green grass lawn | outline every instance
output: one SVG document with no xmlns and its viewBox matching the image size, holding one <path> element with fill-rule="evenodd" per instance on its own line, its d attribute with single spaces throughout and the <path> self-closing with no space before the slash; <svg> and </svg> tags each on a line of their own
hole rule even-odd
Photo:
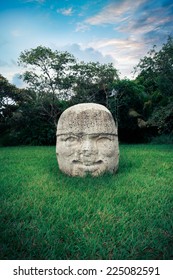
<svg viewBox="0 0 173 280">
<path fill-rule="evenodd" d="M 120 164 L 118 173 L 114 175 L 107 174 L 97 178 L 73 178 L 63 174 L 59 171 L 55 153 L 55 147 L 16 147 L 0 148 L 0 171 L 1 175 L 0 184 L 0 259 L 105 259 L 173 259 L 173 145 L 120 145 Z"/>
</svg>

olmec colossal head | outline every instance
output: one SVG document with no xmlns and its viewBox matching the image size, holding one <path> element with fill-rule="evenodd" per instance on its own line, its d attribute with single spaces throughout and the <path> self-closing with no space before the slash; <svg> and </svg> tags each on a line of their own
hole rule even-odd
<svg viewBox="0 0 173 280">
<path fill-rule="evenodd" d="M 109 172 L 113 173 L 118 169 L 119 155 L 119 151 L 117 131 L 113 118 L 109 110 L 105 107 L 101 105 L 93 103 L 84 103 L 82 104 L 74 105 L 63 112 L 59 120 L 57 127 L 57 139 L 56 150 L 57 158 L 60 170 L 65 173 L 72 176 L 79 176 L 83 177 L 87 174 L 91 174 L 93 176 L 97 176 L 105 172 Z"/>
</svg>

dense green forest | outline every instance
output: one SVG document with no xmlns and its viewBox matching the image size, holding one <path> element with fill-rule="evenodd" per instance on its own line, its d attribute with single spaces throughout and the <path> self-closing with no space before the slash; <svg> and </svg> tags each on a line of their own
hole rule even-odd
<svg viewBox="0 0 173 280">
<path fill-rule="evenodd" d="M 67 52 L 52 51 L 50 48 L 39 46 L 37 48 L 23 51 L 19 58 L 19 65 L 26 68 L 26 70 L 21 77 L 28 87 L 24 89 L 20 89 L 9 83 L 7 79 L 0 75 L 0 145 L 54 145 L 56 126 L 59 117 L 66 108 L 75 104 L 86 102 L 96 102 L 104 105 L 111 111 L 118 126 L 119 138 L 120 142 L 131 143 L 156 142 L 173 143 L 173 37 L 168 37 L 167 41 L 159 51 L 155 46 L 142 58 L 134 69 L 135 78 L 133 80 L 125 79 L 120 79 L 118 70 L 111 64 L 103 64 L 91 62 L 87 63 L 78 61 L 74 56 Z"/>
</svg>

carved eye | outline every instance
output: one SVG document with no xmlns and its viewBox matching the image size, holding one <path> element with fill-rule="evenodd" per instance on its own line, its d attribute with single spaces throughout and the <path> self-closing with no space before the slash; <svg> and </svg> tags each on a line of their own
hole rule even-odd
<svg viewBox="0 0 173 280">
<path fill-rule="evenodd" d="M 64 140 L 68 143 L 72 143 L 70 144 L 77 142 L 78 138 L 77 140 L 77 137 L 75 137 L 71 136 L 67 138 Z"/>
<path fill-rule="evenodd" d="M 111 138 L 108 136 L 99 136 L 98 141 L 100 142 L 104 142 L 102 143 L 107 142 L 111 141 Z"/>
</svg>

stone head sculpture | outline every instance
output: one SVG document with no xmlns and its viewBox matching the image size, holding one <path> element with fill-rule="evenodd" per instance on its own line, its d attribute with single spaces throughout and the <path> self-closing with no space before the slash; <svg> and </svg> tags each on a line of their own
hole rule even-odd
<svg viewBox="0 0 173 280">
<path fill-rule="evenodd" d="M 56 150 L 57 158 L 60 170 L 65 173 L 72 176 L 78 176 L 82 177 L 90 173 L 93 176 L 97 176 L 105 172 L 115 173 L 118 167 L 119 157 L 119 148 L 118 143 L 117 128 L 110 112 L 107 108 L 102 105 L 91 103 L 83 103 L 71 107 L 64 111 L 60 117 L 57 127 L 57 137 Z"/>
</svg>

